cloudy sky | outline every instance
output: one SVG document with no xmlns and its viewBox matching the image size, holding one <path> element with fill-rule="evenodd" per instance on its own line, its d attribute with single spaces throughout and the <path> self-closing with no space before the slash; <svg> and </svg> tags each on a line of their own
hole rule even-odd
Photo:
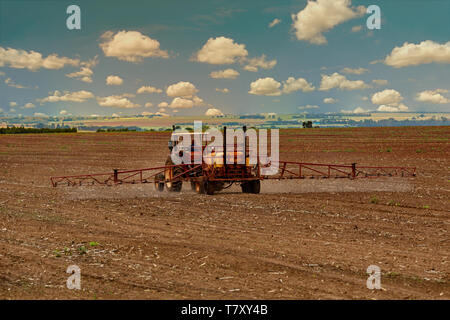
<svg viewBox="0 0 450 320">
<path fill-rule="evenodd" d="M 286 113 L 311 112 L 352 112 L 371 110 L 388 111 L 450 111 L 450 0 L 420 1 L 359 1 L 355 0 L 225 1 L 102 1 L 0 1 L 0 111 L 8 115 L 92 115 L 128 115 L 139 114 L 190 115 L 230 113 L 238 114 L 268 112 Z M 81 8 L 81 30 L 68 30 L 66 8 L 75 3 Z M 366 23 L 370 15 L 365 10 L 374 3 L 381 8 L 381 29 L 368 30 Z"/>
</svg>

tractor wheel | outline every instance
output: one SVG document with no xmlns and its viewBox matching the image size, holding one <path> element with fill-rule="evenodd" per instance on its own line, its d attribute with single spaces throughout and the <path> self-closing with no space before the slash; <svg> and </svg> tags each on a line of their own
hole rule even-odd
<svg viewBox="0 0 450 320">
<path fill-rule="evenodd" d="M 252 182 L 251 180 L 250 189 L 250 193 L 257 194 L 261 193 L 260 192 L 260 180 L 253 180 Z"/>
<path fill-rule="evenodd" d="M 215 190 L 215 186 L 213 182 L 207 181 L 206 181 L 204 185 L 205 191 L 207 195 L 214 195 Z"/>
<path fill-rule="evenodd" d="M 250 190 L 251 182 L 244 182 L 246 183 L 241 183 L 241 188 L 243 193 L 250 193 Z"/>
<path fill-rule="evenodd" d="M 170 167 L 172 168 L 167 168 L 164 173 L 165 180 L 165 184 L 168 191 L 173 192 L 180 192 L 182 188 L 182 182 L 181 180 L 177 181 L 170 181 L 172 178 L 182 173 L 183 169 L 180 167 Z M 170 155 L 166 161 L 165 165 L 168 166 L 174 165 Z"/>
</svg>

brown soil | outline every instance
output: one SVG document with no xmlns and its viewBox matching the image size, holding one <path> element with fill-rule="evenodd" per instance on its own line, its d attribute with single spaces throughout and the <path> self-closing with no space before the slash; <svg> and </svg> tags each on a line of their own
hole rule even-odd
<svg viewBox="0 0 450 320">
<path fill-rule="evenodd" d="M 102 172 L 109 172 L 112 168 L 131 169 L 163 165 L 167 154 L 168 133 L 114 133 L 27 135 L 1 135 L 0 143 L 0 299 L 185 299 L 450 299 L 449 271 L 450 127 L 427 127 L 423 128 L 366 128 L 285 130 L 281 135 L 281 159 L 307 162 L 417 166 L 418 175 L 414 178 L 387 178 L 360 180 L 340 180 L 263 181 L 261 195 L 242 194 L 237 186 L 212 196 L 194 194 L 185 186 L 179 194 L 158 193 L 151 184 L 110 187 L 51 187 L 49 176 Z M 66 289 L 67 267 L 74 264 L 81 268 L 81 290 Z M 381 267 L 381 290 L 368 290 L 366 269 L 370 264 Z M 85 245 L 86 252 L 79 251 Z"/>
</svg>

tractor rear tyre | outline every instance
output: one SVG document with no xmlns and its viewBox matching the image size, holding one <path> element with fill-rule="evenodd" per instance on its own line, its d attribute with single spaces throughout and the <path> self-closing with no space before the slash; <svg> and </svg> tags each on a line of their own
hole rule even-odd
<svg viewBox="0 0 450 320">
<path fill-rule="evenodd" d="M 170 167 L 172 168 L 167 168 L 164 173 L 166 189 L 170 192 L 180 192 L 182 188 L 182 180 L 175 181 L 171 181 L 173 178 L 183 173 L 183 171 L 182 167 Z M 170 166 L 174 165 L 174 164 L 170 156 L 169 156 L 166 161 L 165 166 Z"/>
<path fill-rule="evenodd" d="M 260 192 L 260 180 L 255 180 L 251 181 L 251 185 L 250 183 L 251 188 L 250 192 L 254 194 L 259 194 Z"/>
<path fill-rule="evenodd" d="M 247 193 L 258 194 L 260 193 L 260 181 L 258 180 L 254 180 L 246 182 L 245 182 L 241 184 L 241 188 L 243 193 Z"/>
<path fill-rule="evenodd" d="M 250 193 L 250 182 L 244 182 L 246 183 L 241 183 L 241 188 L 243 193 Z"/>
<path fill-rule="evenodd" d="M 214 195 L 215 190 L 215 186 L 213 182 L 208 181 L 207 180 L 204 184 L 205 191 L 207 195 Z"/>
</svg>

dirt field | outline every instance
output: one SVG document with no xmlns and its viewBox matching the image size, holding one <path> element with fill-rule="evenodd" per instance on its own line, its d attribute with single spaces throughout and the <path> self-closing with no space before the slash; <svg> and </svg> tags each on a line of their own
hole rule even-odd
<svg viewBox="0 0 450 320">
<path fill-rule="evenodd" d="M 325 179 L 282 182 L 263 182 L 262 193 L 258 195 L 242 194 L 237 186 L 212 196 L 194 194 L 186 188 L 179 194 L 157 193 L 151 185 L 109 187 L 51 188 L 49 176 L 101 172 L 109 172 L 112 168 L 131 169 L 162 165 L 166 158 L 168 133 L 106 133 L 27 135 L 1 135 L 0 143 L 0 299 L 290 299 L 449 299 L 450 211 L 450 127 L 409 127 L 405 128 L 361 128 L 288 130 L 281 133 L 281 159 L 286 160 L 348 164 L 417 166 L 418 175 L 414 178 L 392 178 L 338 181 Z M 74 264 L 81 268 L 81 290 L 66 289 L 67 267 Z M 382 291 L 366 289 L 368 265 L 380 266 Z"/>
</svg>

